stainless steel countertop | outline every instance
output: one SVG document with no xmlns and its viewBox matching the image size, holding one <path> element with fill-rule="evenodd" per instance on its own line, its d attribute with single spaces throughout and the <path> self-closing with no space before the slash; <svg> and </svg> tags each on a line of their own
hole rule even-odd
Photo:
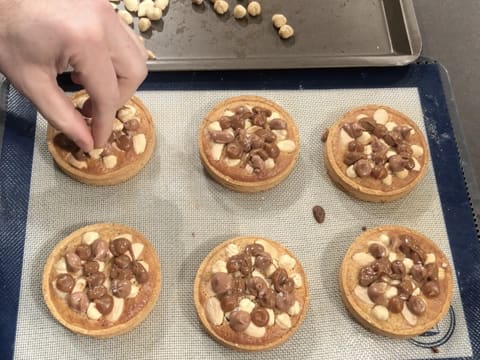
<svg viewBox="0 0 480 360">
<path fill-rule="evenodd" d="M 463 139 L 469 162 L 463 165 L 469 166 L 465 173 L 470 173 L 470 182 L 476 182 L 477 189 L 480 182 L 480 98 L 480 72 L 478 68 L 480 64 L 480 1 L 476 0 L 415 0 L 415 10 L 423 41 L 423 48 L 422 55 L 436 59 L 445 67 L 449 75 L 459 114 L 459 120 L 463 134 Z M 476 205 L 477 218 L 480 219 L 480 194 L 472 193 L 472 202 Z"/>
</svg>

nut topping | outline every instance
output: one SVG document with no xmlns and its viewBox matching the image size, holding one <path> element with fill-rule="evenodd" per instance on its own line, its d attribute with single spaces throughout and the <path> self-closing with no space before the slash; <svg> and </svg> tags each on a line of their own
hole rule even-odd
<svg viewBox="0 0 480 360">
<path fill-rule="evenodd" d="M 85 275 L 90 275 L 99 271 L 99 263 L 95 261 L 87 261 L 83 266 L 83 270 Z"/>
<path fill-rule="evenodd" d="M 304 282 L 300 274 L 295 272 L 296 260 L 288 254 L 278 252 L 276 248 L 264 240 L 258 240 L 254 243 L 249 243 L 241 250 L 237 245 L 229 244 L 222 254 L 228 255 L 226 259 L 217 259 L 215 263 L 221 261 L 225 263 L 227 272 L 213 272 L 208 281 L 204 286 L 211 287 L 210 296 L 203 305 L 205 310 L 213 303 L 218 303 L 218 309 L 226 316 L 220 321 L 213 322 L 214 318 L 207 320 L 214 325 L 221 325 L 226 321 L 231 329 L 236 332 L 243 332 L 248 336 L 261 338 L 268 332 L 264 327 L 277 325 L 282 328 L 290 328 L 294 320 L 301 312 L 303 305 L 296 297 L 296 288 L 301 288 Z M 280 323 L 276 322 L 278 314 L 283 313 Z M 293 274 L 291 279 L 286 269 L 292 270 Z"/>
<path fill-rule="evenodd" d="M 292 292 L 294 288 L 294 284 L 293 280 L 288 277 L 288 274 L 285 269 L 281 268 L 279 268 L 271 275 L 272 282 L 276 291 L 279 292 L 283 292 L 283 291 L 288 293 Z"/>
<path fill-rule="evenodd" d="M 67 297 L 69 306 L 74 310 L 78 312 L 83 313 L 87 311 L 88 305 L 89 302 L 86 294 L 82 292 L 76 292 L 71 294 Z"/>
<path fill-rule="evenodd" d="M 211 280 L 211 284 L 213 291 L 217 294 L 222 294 L 231 289 L 232 285 L 232 276 L 225 273 L 219 272 L 221 273 L 216 273 L 212 276 Z"/>
<path fill-rule="evenodd" d="M 115 256 L 123 255 L 130 247 L 130 242 L 125 238 L 118 238 L 111 241 L 110 244 L 109 248 L 111 253 Z"/>
<path fill-rule="evenodd" d="M 407 179 L 410 171 L 420 171 L 421 167 L 420 157 L 424 155 L 422 146 L 414 143 L 417 139 L 412 139 L 412 127 L 405 125 L 398 125 L 393 121 L 379 122 L 389 118 L 388 112 L 384 109 L 378 109 L 372 116 L 361 114 L 353 121 L 348 120 L 341 125 L 339 137 L 339 142 L 346 151 L 343 155 L 343 162 L 346 166 L 345 171 L 346 175 L 351 178 L 371 178 L 382 181 L 383 186 L 392 186 L 394 178 Z"/>
<path fill-rule="evenodd" d="M 417 325 L 417 316 L 421 316 L 426 312 L 428 304 L 427 299 L 436 298 L 443 292 L 439 277 L 439 268 L 436 263 L 435 253 L 427 253 L 411 235 L 393 235 L 381 234 L 377 240 L 368 242 L 368 253 L 360 252 L 356 253 L 352 257 L 356 264 L 361 266 L 358 273 L 358 284 L 355 288 L 353 293 L 361 301 L 370 305 L 372 301 L 377 306 L 371 308 L 372 315 L 379 320 L 388 321 L 388 312 L 401 315 L 409 325 L 413 326 Z M 354 260 L 361 257 L 366 259 L 361 262 Z M 371 256 L 369 260 L 365 255 Z M 364 297 L 366 292 L 368 298 Z"/>
<path fill-rule="evenodd" d="M 371 300 L 376 304 L 380 304 L 381 305 L 385 304 L 385 292 L 387 288 L 387 284 L 383 282 L 373 282 L 368 288 L 368 295 Z"/>
<path fill-rule="evenodd" d="M 69 293 L 73 290 L 75 284 L 75 280 L 73 278 L 70 274 L 61 274 L 57 276 L 56 283 L 56 287 L 61 291 Z"/>
<path fill-rule="evenodd" d="M 81 260 L 79 256 L 73 252 L 68 252 L 65 256 L 66 263 L 68 272 L 77 272 L 81 270 L 82 268 Z"/>
<path fill-rule="evenodd" d="M 266 309 L 260 307 L 256 307 L 252 312 L 250 315 L 251 317 L 251 321 L 256 325 L 260 327 L 266 326 L 268 324 L 269 320 L 269 315 Z"/>
<path fill-rule="evenodd" d="M 140 262 L 135 260 L 142 252 L 145 245 L 140 242 L 134 242 L 132 234 L 123 234 L 109 241 L 103 240 L 98 232 L 87 232 L 81 235 L 81 242 L 75 246 L 68 249 L 64 257 L 59 260 L 56 265 L 62 272 L 56 271 L 57 275 L 53 284 L 58 290 L 68 294 L 63 297 L 57 292 L 58 296 L 73 310 L 83 314 L 91 321 L 96 321 L 104 318 L 111 323 L 118 320 L 128 305 L 123 299 L 134 299 L 140 292 L 143 284 L 147 283 L 149 278 L 148 265 L 144 260 Z M 136 282 L 131 280 L 135 278 Z"/>
<path fill-rule="evenodd" d="M 411 296 L 408 301 L 407 304 L 408 309 L 414 314 L 417 315 L 422 315 L 426 310 L 426 305 L 424 301 L 420 297 L 416 296 Z"/>
<path fill-rule="evenodd" d="M 388 310 L 393 313 L 397 314 L 401 312 L 403 308 L 404 304 L 404 300 L 399 296 L 395 296 L 391 298 L 388 303 Z"/>
<path fill-rule="evenodd" d="M 278 158 L 282 159 L 288 154 L 294 152 L 298 149 L 287 119 L 282 117 L 279 113 L 257 106 L 251 108 L 246 105 L 239 105 L 231 109 L 225 109 L 220 117 L 206 124 L 204 141 L 209 141 L 205 147 L 208 151 L 208 158 L 230 168 L 236 168 L 241 171 L 233 170 L 236 177 L 242 173 L 250 177 L 263 178 L 277 174 L 275 170 L 279 164 L 284 167 L 285 161 L 277 161 Z M 214 145 L 223 145 L 221 148 Z M 223 171 L 224 167 L 218 170 Z M 219 125 L 214 127 L 213 124 Z"/>
<path fill-rule="evenodd" d="M 92 254 L 92 251 L 90 246 L 86 244 L 82 244 L 78 245 L 75 251 L 75 252 L 81 260 L 89 260 Z"/>
<path fill-rule="evenodd" d="M 369 247 L 369 252 L 377 259 L 385 257 L 387 255 L 387 251 L 385 247 L 382 245 L 378 243 L 372 243 Z"/>
<path fill-rule="evenodd" d="M 126 298 L 130 293 L 131 289 L 131 285 L 130 281 L 126 280 L 122 280 L 116 279 L 112 281 L 111 286 L 111 290 L 113 295 L 120 298 Z"/>
<path fill-rule="evenodd" d="M 438 296 L 440 293 L 440 289 L 438 281 L 434 280 L 426 282 L 422 287 L 421 290 L 424 295 L 429 298 L 433 298 Z"/>
<path fill-rule="evenodd" d="M 238 298 L 236 295 L 230 294 L 232 295 L 227 294 L 223 296 L 221 300 L 221 307 L 224 312 L 229 312 L 235 309 L 235 308 L 238 304 Z"/>
<path fill-rule="evenodd" d="M 251 320 L 250 314 L 247 312 L 243 311 L 239 310 L 241 311 L 233 311 L 230 315 L 229 324 L 232 329 L 237 332 L 241 332 L 245 330 L 248 326 Z"/>
<path fill-rule="evenodd" d="M 94 302 L 98 311 L 102 314 L 105 315 L 111 312 L 113 308 L 113 299 L 110 295 L 106 295 L 98 299 L 95 299 Z"/>
</svg>

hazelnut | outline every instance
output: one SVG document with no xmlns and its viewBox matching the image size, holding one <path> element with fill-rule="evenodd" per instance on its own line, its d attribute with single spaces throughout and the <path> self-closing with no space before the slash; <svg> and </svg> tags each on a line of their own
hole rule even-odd
<svg viewBox="0 0 480 360">
<path fill-rule="evenodd" d="M 293 36 L 294 34 L 294 29 L 289 25 L 285 25 L 281 26 L 278 32 L 280 37 L 283 39 L 287 39 Z"/>
<path fill-rule="evenodd" d="M 274 26 L 278 29 L 287 24 L 287 18 L 282 14 L 274 14 L 272 18 L 272 22 Z"/>
<path fill-rule="evenodd" d="M 241 19 L 245 17 L 247 13 L 247 11 L 244 6 L 243 6 L 239 4 L 235 6 L 233 12 L 233 16 L 237 19 Z"/>
<path fill-rule="evenodd" d="M 257 16 L 261 14 L 261 5 L 257 1 L 253 1 L 249 3 L 247 7 L 247 10 L 250 16 Z"/>
<path fill-rule="evenodd" d="M 229 3 L 223 0 L 218 0 L 214 2 L 214 9 L 217 13 L 221 15 L 225 14 L 228 10 L 229 8 Z"/>
</svg>

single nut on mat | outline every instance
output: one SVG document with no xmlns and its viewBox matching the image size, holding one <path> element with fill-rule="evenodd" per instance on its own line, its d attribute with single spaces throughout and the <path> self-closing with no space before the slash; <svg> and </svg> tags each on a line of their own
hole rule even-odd
<svg viewBox="0 0 480 360">
<path fill-rule="evenodd" d="M 133 22 L 133 16 L 127 11 L 122 9 L 117 12 L 118 16 L 128 25 L 131 25 Z"/>
<path fill-rule="evenodd" d="M 247 14 L 247 11 L 244 6 L 243 6 L 239 4 L 234 7 L 233 14 L 236 19 L 240 19 L 244 18 Z"/>
<path fill-rule="evenodd" d="M 214 9 L 217 13 L 221 15 L 226 13 L 227 12 L 229 8 L 229 4 L 226 1 L 222 0 L 218 0 L 214 2 Z"/>
<path fill-rule="evenodd" d="M 151 27 L 151 23 L 150 19 L 143 17 L 139 19 L 138 23 L 138 27 L 140 31 L 140 32 L 144 32 L 148 31 Z"/>
<path fill-rule="evenodd" d="M 163 14 L 161 9 L 156 7 L 148 7 L 146 13 L 147 18 L 153 21 L 161 19 L 161 18 Z"/>
<path fill-rule="evenodd" d="M 257 16 L 261 14 L 261 5 L 257 1 L 253 1 L 249 3 L 247 7 L 247 10 L 250 16 Z"/>
<path fill-rule="evenodd" d="M 278 29 L 287 24 L 287 18 L 282 14 L 274 14 L 272 17 L 272 22 L 274 26 Z"/>
<path fill-rule="evenodd" d="M 137 12 L 139 4 L 139 1 L 137 0 L 124 0 L 124 5 L 127 10 L 131 12 Z"/>
<path fill-rule="evenodd" d="M 294 29 L 289 25 L 285 25 L 281 26 L 278 32 L 280 37 L 283 39 L 287 39 L 293 36 L 294 34 Z"/>
</svg>

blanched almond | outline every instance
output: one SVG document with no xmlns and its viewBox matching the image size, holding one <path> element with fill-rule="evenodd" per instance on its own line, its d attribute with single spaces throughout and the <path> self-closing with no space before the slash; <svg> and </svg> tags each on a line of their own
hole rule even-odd
<svg viewBox="0 0 480 360">
<path fill-rule="evenodd" d="M 117 164 L 117 157 L 114 155 L 109 155 L 102 158 L 105 168 L 110 169 L 114 168 Z"/>
<path fill-rule="evenodd" d="M 139 134 L 134 135 L 132 139 L 133 143 L 134 150 L 137 155 L 142 153 L 145 151 L 146 147 L 146 139 L 145 134 L 141 133 Z"/>
<path fill-rule="evenodd" d="M 208 321 L 214 325 L 220 325 L 223 323 L 224 313 L 222 309 L 221 308 L 221 304 L 219 300 L 215 297 L 210 297 L 205 303 L 205 310 Z"/>
</svg>

